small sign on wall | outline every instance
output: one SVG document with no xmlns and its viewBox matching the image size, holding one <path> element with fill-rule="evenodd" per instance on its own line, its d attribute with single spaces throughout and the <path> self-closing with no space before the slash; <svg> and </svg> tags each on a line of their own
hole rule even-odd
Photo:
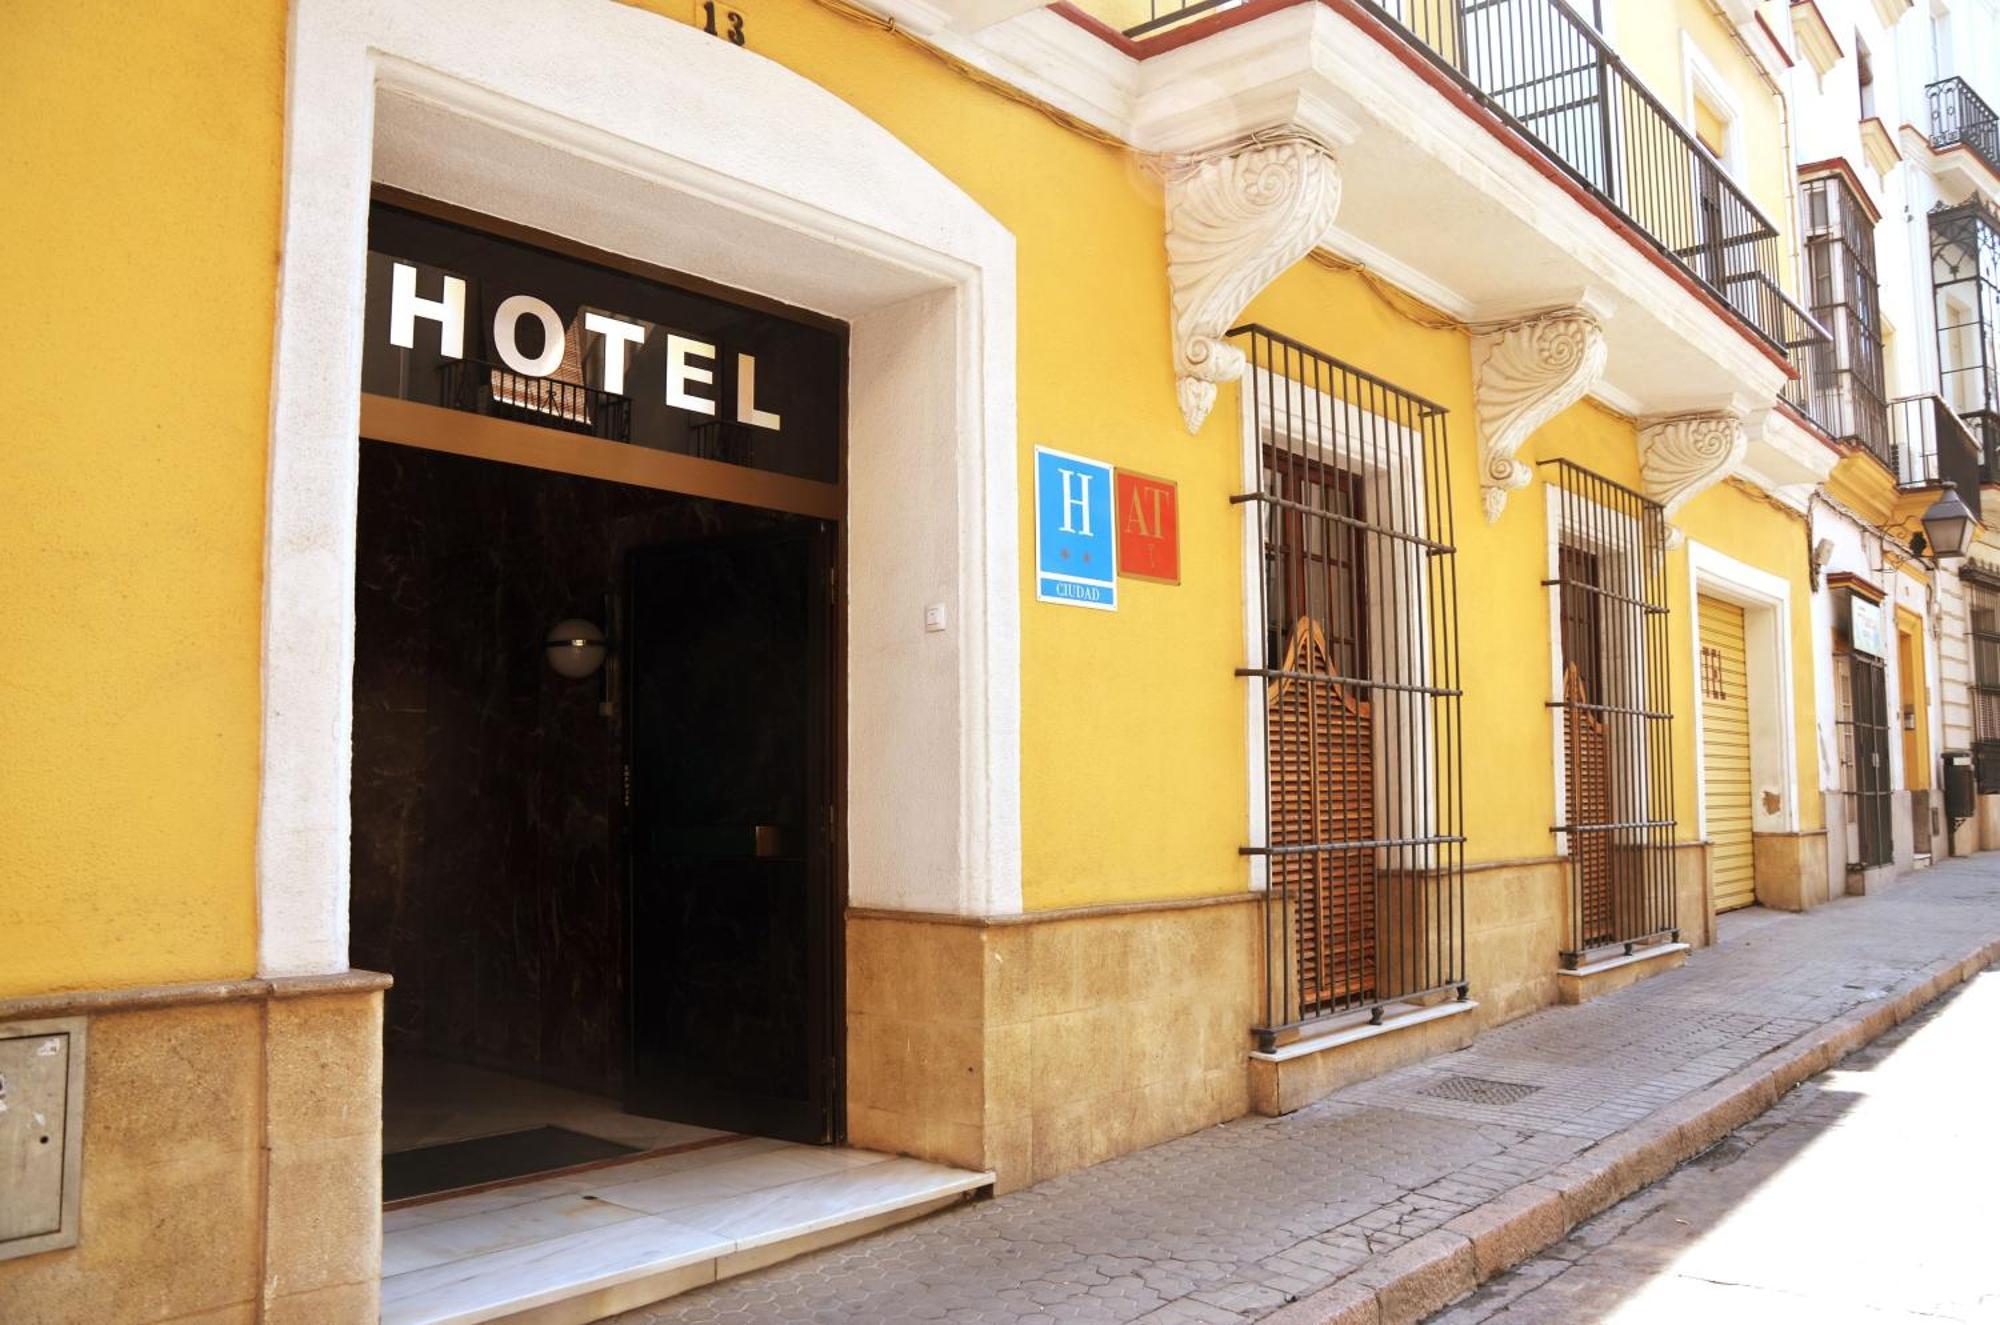
<svg viewBox="0 0 2000 1325">
<path fill-rule="evenodd" d="M 1114 510 L 1114 477 L 1111 465 L 1038 446 L 1035 453 L 1037 598 L 1042 601 L 1116 611 L 1117 540 Z"/>
<path fill-rule="evenodd" d="M 1886 657 L 1882 605 L 1854 594 L 1851 604 L 1851 646 L 1855 651 L 1879 658 Z"/>
<path fill-rule="evenodd" d="M 1173 482 L 1120 469 L 1116 472 L 1117 548 L 1118 572 L 1122 577 L 1179 585 L 1179 565 L 1177 487 Z"/>
</svg>

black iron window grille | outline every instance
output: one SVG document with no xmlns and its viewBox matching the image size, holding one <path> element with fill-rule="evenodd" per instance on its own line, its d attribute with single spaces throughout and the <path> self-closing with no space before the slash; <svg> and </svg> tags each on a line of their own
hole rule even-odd
<svg viewBox="0 0 2000 1325">
<path fill-rule="evenodd" d="M 1848 648 L 1835 653 L 1836 734 L 1839 748 L 1841 787 L 1848 805 L 1846 832 L 1848 871 L 1857 871 L 1889 863 L 1893 856 L 1891 775 L 1885 664 L 1881 659 Z"/>
<path fill-rule="evenodd" d="M 1814 317 L 1828 330 L 1830 340 L 1811 349 L 1810 396 L 1805 411 L 1834 438 L 1861 446 L 1894 471 L 1885 387 L 1879 301 L 1872 221 L 1863 203 L 1841 176 L 1831 174 L 1802 182 L 1810 308 Z"/>
<path fill-rule="evenodd" d="M 1444 409 L 1264 327 L 1233 330 L 1249 357 L 1245 388 L 1256 440 L 1256 488 L 1231 499 L 1246 508 L 1259 624 L 1251 665 L 1237 671 L 1251 683 L 1264 776 L 1263 811 L 1247 847 L 1265 891 L 1265 996 L 1259 1040 L 1267 1050 L 1331 1020 L 1364 1013 L 1379 1022 L 1387 1005 L 1445 994 L 1466 997 L 1462 775 L 1456 579 Z"/>
<path fill-rule="evenodd" d="M 1939 151 L 1962 144 L 1979 156 L 1996 171 L 2000 173 L 2000 113 L 1978 96 L 1963 78 L 1952 77 L 1933 83 L 1926 89 L 1931 118 L 1930 144 Z"/>
<path fill-rule="evenodd" d="M 1951 207 L 1941 207 L 1930 213 L 1929 224 L 1941 394 L 1978 440 L 1987 481 L 2000 483 L 2000 216 L 1977 200 Z"/>
<path fill-rule="evenodd" d="M 1778 277 L 1783 259 L 1776 229 L 1723 167 L 1631 71 L 1590 22 L 1562 0 L 1367 0 L 1405 39 L 1604 203 L 1710 289 L 1743 323 L 1779 352 L 1822 337 L 1812 319 L 1784 293 Z M 1126 31 L 1136 37 L 1233 4 L 1241 0 L 1152 0 L 1150 19 Z"/>
<path fill-rule="evenodd" d="M 1973 663 L 1973 748 L 1977 789 L 1983 794 L 2000 793 L 2000 569 L 1977 565 L 1965 567 L 1960 576 L 1967 595 L 1968 631 Z"/>
<path fill-rule="evenodd" d="M 1573 970 L 1613 947 L 1628 953 L 1651 941 L 1678 937 L 1670 680 L 1664 515 L 1658 503 L 1566 460 L 1542 462 L 1555 515 L 1549 578 L 1542 582 L 1550 589 L 1560 662 L 1554 711 L 1562 789 L 1555 834 L 1569 865 L 1570 887 L 1563 965 Z"/>
<path fill-rule="evenodd" d="M 1974 515 L 1980 514 L 1983 467 L 1980 445 L 1966 425 L 1938 395 L 1903 397 L 1889 403 L 1893 464 L 1899 486 L 1907 489 L 1952 486 Z"/>
</svg>

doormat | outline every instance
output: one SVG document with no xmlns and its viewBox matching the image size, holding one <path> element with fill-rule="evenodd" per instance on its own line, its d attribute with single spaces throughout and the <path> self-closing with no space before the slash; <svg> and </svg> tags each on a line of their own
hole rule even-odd
<svg viewBox="0 0 2000 1325">
<path fill-rule="evenodd" d="M 637 1148 L 551 1125 L 386 1154 L 383 1158 L 383 1200 L 387 1202 L 512 1179 L 637 1153 Z"/>
</svg>

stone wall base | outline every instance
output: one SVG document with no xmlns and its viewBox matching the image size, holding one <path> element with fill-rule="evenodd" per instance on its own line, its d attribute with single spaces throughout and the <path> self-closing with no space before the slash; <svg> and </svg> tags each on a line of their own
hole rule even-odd
<svg viewBox="0 0 2000 1325">
<path fill-rule="evenodd" d="M 1979 849 L 1988 850 L 2000 849 L 2000 795 L 1977 795 L 1976 800 L 1976 816 L 1965 828 L 1977 830 L 1972 835 Z"/>
<path fill-rule="evenodd" d="M 376 1321 L 379 1295 L 382 992 L 388 977 L 355 972 L 333 977 L 100 991 L 0 1001 L 0 1021 L 55 1016 L 88 1017 L 80 1230 L 77 1246 L 0 1262 L 0 1315 L 10 1322 L 111 1321 L 137 1325 L 187 1318 L 342 1325 Z"/>
<path fill-rule="evenodd" d="M 853 909 L 846 917 L 848 1143 L 996 1174 L 996 1191 L 1014 1190 L 1251 1112 L 1287 1113 L 1354 1082 L 1468 1042 L 1481 1031 L 1563 1000 L 1558 969 L 1570 886 L 1567 860 L 1550 857 L 1468 867 L 1464 913 L 1469 1009 L 1278 1062 L 1256 1058 L 1253 1029 L 1265 1015 L 1262 894 L 985 919 Z M 1675 847 L 1680 941 L 1699 947 L 1713 941 L 1705 843 Z"/>
<path fill-rule="evenodd" d="M 1258 1009 L 1261 898 L 1249 893 L 1212 902 L 1101 909 L 984 921 L 852 911 L 847 920 L 847 1094 L 850 1143 L 996 1173 L 996 1190 L 1018 1188 L 1241 1115 L 1248 1109 L 1245 1059 Z"/>
<path fill-rule="evenodd" d="M 1827 836 L 1825 829 L 1804 832 L 1769 832 L 1753 834 L 1755 888 L 1758 903 L 1770 908 L 1803 912 L 1828 901 Z"/>
</svg>

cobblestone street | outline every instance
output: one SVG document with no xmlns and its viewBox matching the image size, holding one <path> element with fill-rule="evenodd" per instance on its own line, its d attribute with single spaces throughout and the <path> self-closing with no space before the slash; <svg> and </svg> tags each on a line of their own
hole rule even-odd
<svg viewBox="0 0 2000 1325">
<path fill-rule="evenodd" d="M 1359 1271 L 1370 1261 L 1521 1182 L 1539 1177 L 1592 1145 L 1886 992 L 1926 967 L 2000 934 L 2000 861 L 1950 861 L 1880 896 L 1839 900 L 1805 916 L 1757 910 L 1721 918 L 1720 941 L 1679 970 L 1578 1007 L 1553 1008 L 1490 1032 L 1470 1047 L 1366 1081 L 1283 1119 L 1247 1118 L 1018 1192 L 622 1316 L 627 1325 L 737 1321 L 1204 1322 L 1213 1325 L 1252 1320 Z"/>
</svg>

